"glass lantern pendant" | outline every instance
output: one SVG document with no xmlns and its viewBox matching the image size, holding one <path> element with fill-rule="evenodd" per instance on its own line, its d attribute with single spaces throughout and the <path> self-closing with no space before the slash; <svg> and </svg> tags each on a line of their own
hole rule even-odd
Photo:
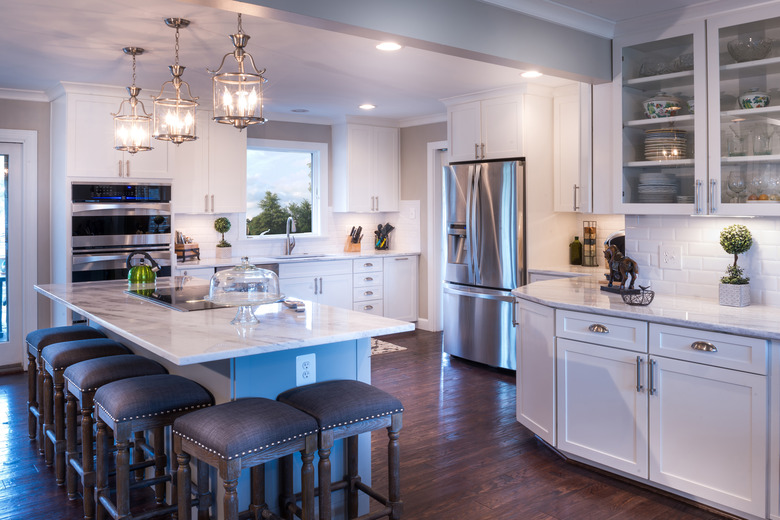
<svg viewBox="0 0 780 520">
<path fill-rule="evenodd" d="M 123 100 L 117 112 L 112 114 L 114 121 L 114 149 L 134 154 L 140 151 L 147 151 L 152 149 L 150 142 L 152 116 L 146 112 L 144 105 L 137 97 L 141 89 L 135 86 L 136 80 L 136 56 L 144 52 L 144 48 L 132 47 L 124 47 L 123 52 L 132 56 L 132 68 L 133 72 L 132 79 L 132 86 L 126 88 L 130 98 Z"/>
<path fill-rule="evenodd" d="M 208 70 L 213 77 L 213 98 L 214 120 L 220 123 L 229 124 L 241 130 L 252 124 L 262 124 L 267 121 L 263 116 L 263 85 L 267 80 L 262 76 L 266 69 L 258 70 L 251 55 L 245 51 L 245 47 L 250 37 L 243 33 L 241 20 L 242 16 L 239 12 L 238 17 L 238 32 L 229 36 L 235 48 L 232 53 L 224 55 L 221 63 L 217 70 Z M 238 65 L 238 72 L 221 72 L 226 60 L 232 54 Z M 245 61 L 247 57 L 253 73 L 245 71 Z"/>
<path fill-rule="evenodd" d="M 189 20 L 177 18 L 167 18 L 165 24 L 176 29 L 175 48 L 175 64 L 168 67 L 174 79 L 163 83 L 160 93 L 154 100 L 154 128 L 153 137 L 159 140 L 170 141 L 176 144 L 197 139 L 196 124 L 197 97 L 192 96 L 188 83 L 180 78 L 186 68 L 179 65 L 179 28 L 185 28 L 190 24 Z M 174 89 L 173 95 L 165 92 L 166 86 L 170 84 Z M 186 87 L 187 97 L 182 97 L 183 91 L 182 87 Z"/>
</svg>

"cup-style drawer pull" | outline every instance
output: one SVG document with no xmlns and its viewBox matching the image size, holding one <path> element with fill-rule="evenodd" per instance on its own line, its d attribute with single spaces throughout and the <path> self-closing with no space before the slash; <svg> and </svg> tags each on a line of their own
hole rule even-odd
<svg viewBox="0 0 780 520">
<path fill-rule="evenodd" d="M 604 334 L 608 334 L 609 332 L 608 328 L 606 326 L 599 324 L 591 324 L 587 329 L 591 332 Z"/>
<path fill-rule="evenodd" d="M 365 290 L 364 295 L 369 296 L 367 295 L 372 295 L 374 294 L 373 291 L 366 291 Z"/>
<path fill-rule="evenodd" d="M 709 352 L 717 352 L 718 350 L 716 346 L 709 342 L 705 341 L 696 341 L 691 344 L 691 348 L 695 350 Z"/>
<path fill-rule="evenodd" d="M 371 277 L 368 277 L 364 278 L 364 281 L 373 281 L 373 278 Z"/>
<path fill-rule="evenodd" d="M 374 307 L 371 305 L 366 305 L 365 307 L 364 305 L 364 310 L 373 310 Z"/>
<path fill-rule="evenodd" d="M 373 263 L 364 263 L 364 267 L 373 267 Z"/>
</svg>

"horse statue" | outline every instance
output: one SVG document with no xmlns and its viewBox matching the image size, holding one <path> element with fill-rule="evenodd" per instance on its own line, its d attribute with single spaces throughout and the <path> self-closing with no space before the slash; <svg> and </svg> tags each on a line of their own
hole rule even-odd
<svg viewBox="0 0 780 520">
<path fill-rule="evenodd" d="M 620 282 L 619 289 L 623 290 L 630 274 L 631 280 L 628 289 L 634 289 L 634 283 L 638 274 L 638 264 L 633 260 L 623 255 L 614 244 L 604 250 L 604 256 L 609 267 L 609 278 L 608 287 L 612 287 L 613 281 Z"/>
</svg>

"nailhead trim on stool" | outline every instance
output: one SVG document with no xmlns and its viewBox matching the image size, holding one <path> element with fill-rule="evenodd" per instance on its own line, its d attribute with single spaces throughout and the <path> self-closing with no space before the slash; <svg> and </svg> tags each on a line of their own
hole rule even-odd
<svg viewBox="0 0 780 520">
<path fill-rule="evenodd" d="M 64 372 L 63 376 L 67 384 L 66 393 L 67 404 L 66 411 L 66 458 L 67 466 L 66 479 L 69 498 L 76 499 L 77 483 L 81 483 L 83 490 L 83 503 L 85 520 L 94 518 L 94 491 L 95 477 L 93 455 L 94 395 L 98 388 L 111 382 L 132 377 L 157 374 L 166 374 L 167 370 L 162 365 L 148 358 L 131 354 L 127 354 L 86 360 L 69 366 Z M 82 448 L 80 453 L 77 444 L 77 407 L 80 403 L 81 419 Z M 135 465 L 144 461 L 143 449 L 135 448 L 133 452 Z"/>
<path fill-rule="evenodd" d="M 239 516 L 236 488 L 241 469 L 251 468 L 251 497 L 249 509 L 252 518 L 267 518 L 269 513 L 265 498 L 264 463 L 298 452 L 302 454 L 303 466 L 301 473 L 303 494 L 303 506 L 299 516 L 305 520 L 314 520 L 314 472 L 312 463 L 316 446 L 317 423 L 314 418 L 292 407 L 273 400 L 258 397 L 240 399 L 188 414 L 176 419 L 173 426 L 174 449 L 178 458 L 179 520 L 190 520 L 192 507 L 189 461 L 192 455 L 199 462 L 197 502 L 199 517 L 203 516 L 211 502 L 209 494 L 208 471 L 201 463 L 216 467 L 225 489 L 223 516 L 225 520 L 237 520 Z M 292 489 L 285 489 L 284 495 L 292 495 Z"/>
<path fill-rule="evenodd" d="M 52 446 L 56 480 L 58 485 L 64 485 L 66 468 L 65 461 L 66 449 L 65 426 L 65 397 L 64 388 L 65 384 L 63 373 L 66 368 L 73 364 L 90 359 L 131 353 L 128 349 L 110 338 L 97 338 L 62 342 L 50 345 L 43 349 L 41 357 L 45 370 L 44 377 L 44 443 Z"/>
<path fill-rule="evenodd" d="M 43 430 L 43 417 L 42 401 L 44 369 L 40 357 L 41 351 L 50 344 L 67 341 L 105 337 L 102 332 L 86 325 L 76 325 L 38 329 L 29 333 L 26 337 L 28 356 L 28 426 L 30 439 L 38 438 L 40 454 L 44 454 Z"/>
<path fill-rule="evenodd" d="M 154 455 L 155 477 L 141 482 L 135 482 L 134 487 L 155 487 L 157 503 L 163 506 L 153 511 L 157 514 L 171 513 L 177 510 L 177 505 L 165 505 L 165 482 L 176 483 L 166 471 L 168 461 L 164 451 L 164 428 L 171 425 L 180 416 L 188 412 L 214 405 L 214 399 L 210 392 L 195 382 L 177 375 L 164 374 L 143 376 L 115 381 L 101 387 L 95 392 L 94 401 L 97 429 L 96 498 L 97 505 L 96 518 L 102 520 L 107 511 L 113 519 L 129 520 L 134 518 L 130 513 L 130 479 L 129 438 L 135 432 L 151 430 Z M 108 475 L 111 456 L 107 428 L 113 431 L 116 450 L 116 499 L 112 501 Z M 177 495 L 174 490 L 172 497 L 174 503 Z"/>
<path fill-rule="evenodd" d="M 319 482 L 319 520 L 331 520 L 331 491 L 345 489 L 347 494 L 348 519 L 358 518 L 358 491 L 363 491 L 383 505 L 385 509 L 359 517 L 374 519 L 384 517 L 394 520 L 401 519 L 402 505 L 400 498 L 400 454 L 398 440 L 402 422 L 403 405 L 397 398 L 377 388 L 363 382 L 351 380 L 337 380 L 321 382 L 291 389 L 280 394 L 277 398 L 280 402 L 293 406 L 313 416 L 320 425 L 318 478 Z M 358 472 L 358 434 L 369 432 L 386 426 L 388 433 L 388 474 L 389 490 L 387 498 L 361 482 Z M 344 479 L 331 484 L 330 452 L 335 440 L 346 438 L 347 466 Z"/>
</svg>

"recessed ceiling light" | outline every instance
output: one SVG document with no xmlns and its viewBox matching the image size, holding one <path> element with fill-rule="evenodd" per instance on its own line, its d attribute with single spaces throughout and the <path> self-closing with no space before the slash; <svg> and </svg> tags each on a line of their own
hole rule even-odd
<svg viewBox="0 0 780 520">
<path fill-rule="evenodd" d="M 362 104 L 358 107 L 361 109 L 366 110 L 371 110 L 376 108 L 376 106 L 372 104 L 368 104 Z"/>
<path fill-rule="evenodd" d="M 382 42 L 375 47 L 379 50 L 386 51 L 396 51 L 402 48 L 403 47 L 399 44 L 394 42 Z"/>
<path fill-rule="evenodd" d="M 521 74 L 522 77 L 527 78 L 535 78 L 539 77 L 543 75 L 541 72 L 535 71 L 526 71 Z"/>
<path fill-rule="evenodd" d="M 305 113 L 309 112 L 309 110 L 304 108 L 298 108 L 294 109 L 291 109 L 291 112 L 298 113 Z"/>
</svg>

